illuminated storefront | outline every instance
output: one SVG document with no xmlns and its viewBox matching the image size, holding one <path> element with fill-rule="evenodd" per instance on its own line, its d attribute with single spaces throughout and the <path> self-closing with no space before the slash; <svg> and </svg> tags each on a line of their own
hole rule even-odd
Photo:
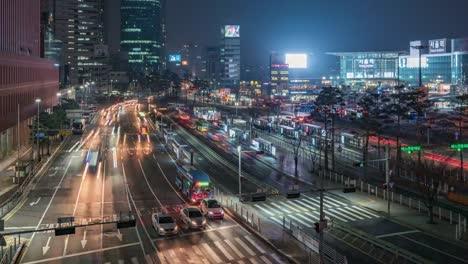
<svg viewBox="0 0 468 264">
<path fill-rule="evenodd" d="M 318 89 L 321 84 L 321 79 L 291 79 L 289 82 L 288 89 L 291 102 L 308 102 L 315 99 L 318 93 L 317 87 Z"/>
<path fill-rule="evenodd" d="M 444 39 L 428 40 L 427 50 L 421 57 L 422 84 L 429 88 L 430 93 L 444 94 L 451 92 L 451 86 L 455 86 L 466 87 L 468 80 L 468 38 L 463 39 L 451 39 L 453 40 Z M 400 56 L 399 61 L 400 80 L 408 85 L 415 86 L 419 85 L 419 58 L 416 53 L 405 56 Z"/>
<path fill-rule="evenodd" d="M 338 53 L 329 53 L 327 54 L 338 56 L 340 57 L 340 79 L 344 81 L 345 84 L 350 85 L 357 88 L 362 87 L 376 86 L 380 84 L 387 85 L 394 85 L 397 83 L 398 69 L 398 60 L 399 52 L 340 52 Z"/>
</svg>

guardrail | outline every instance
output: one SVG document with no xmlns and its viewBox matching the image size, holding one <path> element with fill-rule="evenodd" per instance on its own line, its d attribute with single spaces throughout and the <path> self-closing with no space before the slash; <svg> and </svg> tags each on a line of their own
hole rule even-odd
<svg viewBox="0 0 468 264">
<path fill-rule="evenodd" d="M 400 194 L 396 194 L 392 191 L 388 191 L 384 188 L 380 188 L 377 186 L 370 184 L 358 179 L 351 178 L 335 172 L 329 171 L 328 175 L 325 175 L 326 178 L 337 183 L 348 185 L 351 181 L 355 181 L 356 190 L 385 200 L 390 199 L 391 202 L 406 206 L 412 209 L 418 210 L 421 213 L 425 213 L 430 214 L 424 202 L 419 199 Z M 434 216 L 441 220 L 447 221 L 451 224 L 456 224 L 455 233 L 455 239 L 460 239 L 466 232 L 467 217 L 460 212 L 456 212 L 444 208 L 440 206 L 434 205 L 433 210 Z"/>
<path fill-rule="evenodd" d="M 0 264 L 15 263 L 17 262 L 17 259 L 21 252 L 25 244 L 26 243 L 22 242 L 16 243 L 16 237 L 15 239 L 15 243 L 5 248 L 2 245 L 1 250 L 1 259 Z"/>
<path fill-rule="evenodd" d="M 215 196 L 221 204 L 225 210 L 236 216 L 240 220 L 268 244 L 286 258 L 292 263 L 300 263 L 319 264 L 320 260 L 317 254 L 312 250 L 307 247 L 303 240 L 298 240 L 299 244 L 295 246 L 290 244 L 292 240 L 298 239 L 291 234 L 282 229 L 279 229 L 275 223 L 264 221 L 262 217 L 257 214 L 256 210 L 252 209 L 247 209 L 243 204 L 239 202 L 231 196 L 215 191 Z M 291 246 L 295 252 L 290 252 Z"/>
</svg>

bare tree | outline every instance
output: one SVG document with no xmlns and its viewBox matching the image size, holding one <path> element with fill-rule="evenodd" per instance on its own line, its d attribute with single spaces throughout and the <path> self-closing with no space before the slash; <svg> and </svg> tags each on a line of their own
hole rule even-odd
<svg viewBox="0 0 468 264">
<path fill-rule="evenodd" d="M 449 180 L 448 174 L 444 172 L 448 165 L 447 161 L 451 158 L 447 157 L 444 161 L 436 161 L 428 159 L 423 159 L 418 162 L 418 158 L 413 158 L 409 160 L 408 167 L 412 169 L 416 176 L 417 182 L 416 181 L 417 188 L 429 213 L 428 223 L 435 224 L 434 220 L 433 211 L 434 206 L 437 202 L 439 190 L 442 185 Z"/>
<path fill-rule="evenodd" d="M 303 140 L 305 136 L 301 134 L 298 134 L 300 135 L 297 138 L 293 138 L 288 140 L 290 144 L 291 144 L 293 148 L 294 162 L 295 167 L 294 165 L 295 171 L 294 169 L 294 174 L 297 178 L 298 174 L 298 165 L 299 153 L 301 146 Z"/>
</svg>

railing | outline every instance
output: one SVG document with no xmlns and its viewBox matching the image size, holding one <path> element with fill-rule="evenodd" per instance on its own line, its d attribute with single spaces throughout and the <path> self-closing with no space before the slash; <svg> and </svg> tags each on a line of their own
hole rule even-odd
<svg viewBox="0 0 468 264">
<path fill-rule="evenodd" d="M 308 234 L 302 230 L 299 224 L 296 224 L 294 220 L 290 219 L 286 216 L 283 216 L 282 227 L 290 233 L 294 237 L 312 251 L 319 253 L 320 242 L 318 238 Z M 343 264 L 347 263 L 347 258 L 328 245 L 329 244 L 323 243 L 323 255 L 326 263 L 332 263 Z"/>
<path fill-rule="evenodd" d="M 370 184 L 358 179 L 354 179 L 335 172 L 329 171 L 328 175 L 325 176 L 331 181 L 342 184 L 347 185 L 352 181 L 355 181 L 356 190 L 385 200 L 390 199 L 391 202 L 406 206 L 412 209 L 418 210 L 421 213 L 427 213 L 429 216 L 429 211 L 422 200 L 412 197 L 411 197 L 400 194 L 396 194 L 392 191 L 388 192 L 385 188 L 380 188 L 377 186 Z M 444 208 L 440 206 L 434 205 L 433 210 L 434 216 L 441 220 L 447 221 L 451 224 L 456 224 L 455 233 L 455 239 L 460 239 L 466 232 L 467 217 L 460 212 L 456 212 Z"/>
<path fill-rule="evenodd" d="M 249 209 L 241 203 L 238 202 L 234 196 L 226 195 L 215 188 L 215 196 L 225 209 L 227 209 L 234 214 L 246 224 L 258 233 L 264 240 L 268 240 L 273 245 L 275 236 L 278 237 L 278 234 L 272 233 L 272 229 L 278 232 L 283 232 L 282 230 L 277 228 L 277 224 L 269 221 L 265 221 L 264 218 L 257 214 L 256 210 L 252 208 Z M 296 249 L 300 250 L 305 258 L 301 259 L 293 259 L 299 263 L 320 264 L 320 259 L 318 254 L 318 247 L 319 243 L 317 239 L 302 231 L 297 225 L 293 224 L 292 225 L 286 224 L 283 229 L 287 233 L 284 233 L 279 237 L 291 235 L 290 239 L 294 239 L 304 246 Z M 343 264 L 347 263 L 346 257 L 338 252 L 330 246 L 326 244 L 324 244 L 326 263 L 330 263 Z"/>
<path fill-rule="evenodd" d="M 17 259 L 21 252 L 25 244 L 20 242 L 16 243 L 16 237 L 15 239 L 15 243 L 7 247 L 1 247 L 1 257 L 0 264 L 15 263 L 17 262 Z"/>
</svg>

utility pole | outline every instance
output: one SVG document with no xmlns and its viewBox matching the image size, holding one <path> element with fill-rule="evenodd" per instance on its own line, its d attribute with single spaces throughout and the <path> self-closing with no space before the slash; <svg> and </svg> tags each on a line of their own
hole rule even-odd
<svg viewBox="0 0 468 264">
<path fill-rule="evenodd" d="M 36 135 L 37 151 L 37 161 L 40 162 L 39 138 L 38 132 L 39 134 L 40 118 L 40 107 L 41 99 L 39 98 L 37 98 L 35 102 L 37 103 L 37 128 Z"/>
<path fill-rule="evenodd" d="M 17 156 L 18 161 L 20 157 L 20 145 L 21 147 L 20 138 L 20 134 L 21 136 L 20 129 L 20 105 L 18 102 L 18 107 L 17 124 L 17 149 L 18 147 L 17 153 L 18 151 Z"/>
<path fill-rule="evenodd" d="M 386 180 L 387 198 L 387 211 L 389 217 L 390 215 L 390 188 L 391 190 L 390 181 L 389 160 L 390 158 L 390 148 L 388 144 L 385 147 L 385 172 Z"/>
</svg>

